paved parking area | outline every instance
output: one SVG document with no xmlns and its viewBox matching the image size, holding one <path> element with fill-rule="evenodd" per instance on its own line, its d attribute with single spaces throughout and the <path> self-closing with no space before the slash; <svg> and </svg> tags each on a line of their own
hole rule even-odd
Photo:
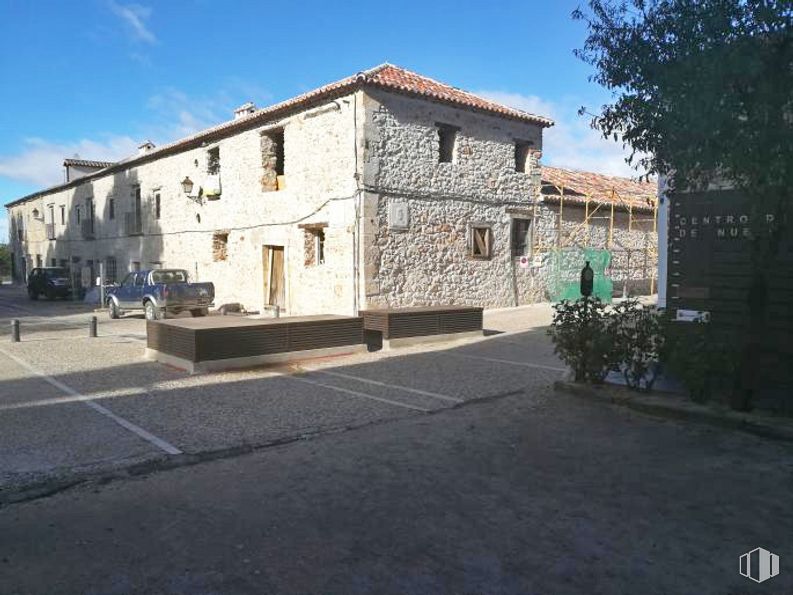
<svg viewBox="0 0 793 595">
<path fill-rule="evenodd" d="M 0 592 L 5 593 L 449 593 L 788 593 L 793 583 L 784 563 L 791 557 L 791 446 L 730 431 L 658 419 L 553 392 L 549 385 L 563 373 L 541 326 L 549 317 L 547 306 L 487 313 L 486 326 L 494 332 L 480 340 L 304 362 L 300 365 L 194 376 L 142 359 L 143 320 L 110 321 L 100 314 L 100 338 L 86 338 L 89 310 L 73 304 L 18 304 L 0 290 L 0 500 Z M 170 461 L 176 468 L 108 483 L 92 482 L 43 498 L 3 505 L 4 495 L 23 496 L 25 486 L 62 486 L 81 477 L 112 474 L 119 469 L 161 470 Z M 737 573 L 739 555 L 761 545 L 780 555 L 782 575 L 756 586 Z M 9 344 L 6 329 L 9 316 L 20 317 L 29 330 L 22 344 Z"/>
<path fill-rule="evenodd" d="M 532 308 L 517 325 L 514 318 L 495 312 L 492 335 L 478 340 L 308 361 L 299 365 L 190 376 L 176 369 L 143 360 L 145 322 L 138 317 L 112 321 L 99 312 L 100 338 L 87 338 L 87 321 L 94 313 L 80 304 L 38 302 L 28 303 L 0 293 L 0 314 L 22 319 L 23 343 L 12 344 L 0 339 L 0 485 L 7 493 L 48 482 L 63 481 L 175 456 L 219 452 L 240 447 L 256 447 L 295 438 L 435 412 L 477 399 L 487 399 L 550 385 L 563 372 L 541 328 L 517 333 L 514 328 L 533 324 Z"/>
</svg>

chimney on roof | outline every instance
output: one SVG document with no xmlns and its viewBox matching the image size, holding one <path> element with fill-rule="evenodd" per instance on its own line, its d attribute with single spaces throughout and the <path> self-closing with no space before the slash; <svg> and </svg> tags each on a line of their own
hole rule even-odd
<svg viewBox="0 0 793 595">
<path fill-rule="evenodd" d="M 141 155 L 148 153 L 155 148 L 155 144 L 149 140 L 148 140 L 141 144 L 138 148 L 138 154 Z"/>
<path fill-rule="evenodd" d="M 256 111 L 256 105 L 252 102 L 247 102 L 234 110 L 234 119 L 236 120 L 249 115 Z"/>
</svg>

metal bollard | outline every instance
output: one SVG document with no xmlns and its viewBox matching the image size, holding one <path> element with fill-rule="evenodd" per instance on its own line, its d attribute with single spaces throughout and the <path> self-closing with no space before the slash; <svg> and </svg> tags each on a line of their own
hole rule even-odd
<svg viewBox="0 0 793 595">
<path fill-rule="evenodd" d="M 11 322 L 11 342 L 20 342 L 20 324 L 18 319 L 13 319 Z"/>
<path fill-rule="evenodd" d="M 97 318 L 96 316 L 92 316 L 90 320 L 89 333 L 89 337 L 94 338 L 98 337 L 97 336 Z"/>
</svg>

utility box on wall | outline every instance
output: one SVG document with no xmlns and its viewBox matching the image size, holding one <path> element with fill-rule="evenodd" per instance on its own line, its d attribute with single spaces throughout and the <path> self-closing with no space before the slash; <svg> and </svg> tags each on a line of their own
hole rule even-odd
<svg viewBox="0 0 793 595">
<path fill-rule="evenodd" d="M 409 211 L 408 204 L 404 202 L 390 202 L 388 210 L 388 226 L 389 230 L 407 230 L 409 227 Z"/>
</svg>

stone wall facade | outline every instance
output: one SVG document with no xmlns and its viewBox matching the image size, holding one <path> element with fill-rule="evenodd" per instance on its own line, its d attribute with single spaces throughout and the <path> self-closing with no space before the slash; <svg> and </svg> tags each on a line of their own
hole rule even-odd
<svg viewBox="0 0 793 595">
<path fill-rule="evenodd" d="M 261 310 L 267 302 L 263 246 L 283 246 L 285 258 L 285 312 L 295 314 L 319 312 L 348 313 L 355 309 L 352 223 L 355 215 L 356 179 L 355 98 L 352 94 L 266 125 L 230 136 L 209 145 L 168 156 L 22 202 L 9 208 L 11 244 L 18 278 L 35 266 L 74 263 L 75 269 L 92 263 L 98 273 L 98 263 L 115 257 L 118 281 L 131 269 L 161 266 L 187 269 L 194 280 L 214 282 L 217 305 L 237 301 L 249 310 Z M 280 190 L 264 185 L 271 159 L 264 159 L 262 149 L 274 129 L 284 129 L 284 188 Z M 325 223 L 325 265 L 307 267 L 304 263 L 304 231 L 297 225 L 309 222 Z M 209 149 L 220 148 L 219 200 L 193 199 L 184 194 L 181 182 L 187 176 L 195 183 L 194 195 L 218 184 L 207 172 Z M 139 188 L 141 200 L 140 235 L 129 235 L 125 221 L 135 210 L 135 193 Z M 84 238 L 82 229 L 89 197 L 95 207 L 93 239 Z M 216 258 L 216 232 L 228 233 L 225 259 Z M 156 202 L 159 195 L 160 217 L 156 218 Z M 53 240 L 47 238 L 48 224 L 54 233 Z"/>
<path fill-rule="evenodd" d="M 9 208 L 10 231 L 18 280 L 35 266 L 70 266 L 76 270 L 115 262 L 117 282 L 130 270 L 162 266 L 187 269 L 193 279 L 216 284 L 216 305 L 238 302 L 251 312 L 273 304 L 270 276 L 275 252 L 283 255 L 283 312 L 288 315 L 316 313 L 352 314 L 365 307 L 455 304 L 501 307 L 547 300 L 548 261 L 544 246 L 556 245 L 558 207 L 541 202 L 538 153 L 542 147 L 541 125 L 364 87 L 336 99 L 180 152 L 170 153 L 36 195 Z M 615 252 L 614 272 L 633 282 L 643 279 L 655 263 L 643 262 L 637 269 L 635 256 L 645 244 L 655 242 L 646 229 L 628 232 L 621 212 L 610 243 L 627 247 L 630 263 Z M 517 220 L 530 220 L 530 240 L 521 254 L 513 249 L 513 231 L 521 225 Z M 605 246 L 607 233 L 599 219 L 587 231 L 589 245 Z M 448 163 L 442 155 L 439 129 L 455 131 Z M 584 208 L 565 207 L 565 231 L 575 228 Z M 487 234 L 489 255 L 477 254 L 473 233 Z M 219 175 L 211 172 L 210 157 L 219 153 Z M 188 197 L 181 185 L 187 176 L 195 185 Z M 84 226 L 94 210 L 92 232 Z M 323 250 L 320 261 L 317 243 L 321 237 Z M 136 215 L 136 197 L 140 196 L 140 215 Z M 524 168 L 520 156 L 530 152 Z"/>
<path fill-rule="evenodd" d="M 542 148 L 541 126 L 470 112 L 443 105 L 387 93 L 369 92 L 366 98 L 364 181 L 367 192 L 364 202 L 365 233 L 363 237 L 364 301 L 369 307 L 456 304 L 496 307 L 538 301 L 537 280 L 530 270 L 518 267 L 510 249 L 511 219 L 516 216 L 530 216 L 538 190 L 539 163 L 531 158 L 525 172 L 516 171 L 515 142 L 527 142 L 538 151 Z M 471 249 L 473 227 L 488 226 L 491 234 L 491 255 L 486 260 L 473 257 Z M 439 125 L 457 127 L 457 137 L 452 162 L 440 162 Z M 406 215 L 406 224 L 400 225 L 391 221 L 394 207 Z"/>
</svg>

